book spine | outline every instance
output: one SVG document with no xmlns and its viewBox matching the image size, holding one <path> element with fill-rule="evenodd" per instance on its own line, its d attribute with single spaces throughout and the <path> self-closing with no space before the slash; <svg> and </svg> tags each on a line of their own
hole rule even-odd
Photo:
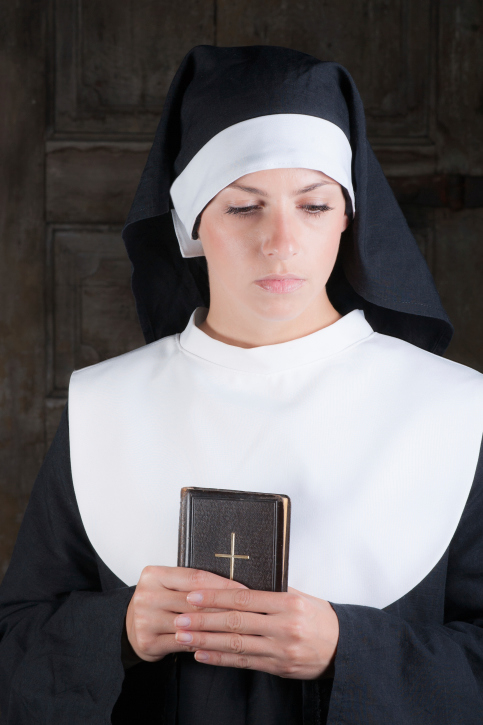
<svg viewBox="0 0 483 725">
<path fill-rule="evenodd" d="M 291 513 L 291 501 L 289 497 L 284 497 L 283 514 L 283 533 L 284 531 L 282 557 L 283 563 L 281 589 L 282 592 L 286 592 L 288 584 L 288 573 L 289 557 L 290 535 Z"/>
<path fill-rule="evenodd" d="M 188 515 L 189 493 L 187 488 L 183 488 L 181 491 L 180 514 L 178 536 L 178 559 L 177 566 L 182 567 L 187 566 L 186 558 L 187 552 L 186 548 L 187 536 Z"/>
</svg>

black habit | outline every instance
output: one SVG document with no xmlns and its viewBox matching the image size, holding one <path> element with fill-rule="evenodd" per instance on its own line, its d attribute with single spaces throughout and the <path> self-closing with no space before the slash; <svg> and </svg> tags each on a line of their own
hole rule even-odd
<svg viewBox="0 0 483 725">
<path fill-rule="evenodd" d="M 483 720 L 483 457 L 481 452 L 470 494 L 457 528 L 443 557 L 417 586 L 383 609 L 353 604 L 333 603 L 341 627 L 333 678 L 308 681 L 285 679 L 260 672 L 197 664 L 192 654 L 169 655 L 158 663 L 129 664 L 122 646 L 125 611 L 135 588 L 120 580 L 99 556 L 86 533 L 74 490 L 70 456 L 68 411 L 67 407 L 33 489 L 8 571 L 0 588 L 0 708 L 4 725 L 76 725 L 116 723 L 151 725 L 361 725 L 389 723 L 396 725 L 479 725 Z M 210 305 L 205 258 L 182 258 L 173 226 L 169 191 L 172 183 L 204 144 L 225 128 L 253 117 L 282 113 L 307 114 L 329 120 L 343 130 L 351 144 L 356 217 L 342 237 L 340 253 L 327 287 L 330 299 L 341 315 L 360 308 L 375 331 L 393 336 L 440 356 L 451 339 L 452 329 L 427 268 L 366 137 L 363 105 L 350 74 L 336 63 L 324 63 L 303 53 L 276 47 L 219 48 L 199 45 L 186 55 L 171 85 L 153 147 L 123 234 L 133 269 L 133 287 L 139 317 L 148 343 L 182 331 L 195 307 Z"/>
</svg>

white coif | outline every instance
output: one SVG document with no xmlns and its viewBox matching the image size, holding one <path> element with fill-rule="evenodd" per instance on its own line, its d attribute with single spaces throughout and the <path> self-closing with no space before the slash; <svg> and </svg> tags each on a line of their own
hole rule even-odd
<svg viewBox="0 0 483 725">
<path fill-rule="evenodd" d="M 69 422 L 74 489 L 87 535 L 102 560 L 126 585 L 135 585 L 146 565 L 177 566 L 180 490 L 184 485 L 288 494 L 292 503 L 289 569 L 289 586 L 331 602 L 384 607 L 410 591 L 434 568 L 448 547 L 464 508 L 476 470 L 483 426 L 483 376 L 473 370 L 431 354 L 398 339 L 373 332 L 361 311 L 355 310 L 328 327 L 307 336 L 281 344 L 244 349 L 214 340 L 194 325 L 207 312 L 200 307 L 183 332 L 72 374 L 69 396 Z"/>
<path fill-rule="evenodd" d="M 283 168 L 305 168 L 321 171 L 346 188 L 351 198 L 354 212 L 355 202 L 351 172 L 352 150 L 346 135 L 337 125 L 319 117 L 301 114 L 275 114 L 257 117 L 229 126 L 209 140 L 195 155 L 171 186 L 170 192 L 174 207 L 172 211 L 173 221 L 183 257 L 204 256 L 201 241 L 192 239 L 191 234 L 197 216 L 214 196 L 229 184 L 246 174 L 268 169 Z"/>
</svg>

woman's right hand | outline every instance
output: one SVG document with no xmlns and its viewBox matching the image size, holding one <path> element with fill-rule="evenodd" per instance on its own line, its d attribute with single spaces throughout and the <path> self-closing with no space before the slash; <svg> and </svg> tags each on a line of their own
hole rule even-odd
<svg viewBox="0 0 483 725">
<path fill-rule="evenodd" d="M 188 593 L 195 590 L 208 589 L 245 588 L 242 584 L 208 572 L 191 568 L 158 566 L 149 566 L 144 568 L 127 610 L 126 619 L 126 628 L 128 639 L 136 655 L 143 660 L 153 662 L 162 659 L 166 654 L 182 651 L 194 651 L 194 648 L 178 643 L 175 639 L 175 631 L 174 620 L 180 613 L 220 611 L 200 608 L 188 603 L 186 598 Z"/>
</svg>

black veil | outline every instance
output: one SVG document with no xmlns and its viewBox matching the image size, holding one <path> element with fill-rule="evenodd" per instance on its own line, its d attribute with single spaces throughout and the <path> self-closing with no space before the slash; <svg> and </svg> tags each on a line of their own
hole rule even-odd
<svg viewBox="0 0 483 725">
<path fill-rule="evenodd" d="M 170 186 L 204 144 L 228 126 L 259 116 L 284 113 L 306 114 L 323 118 L 339 126 L 346 135 L 352 147 L 352 176 L 356 202 L 356 217 L 343 234 L 337 262 L 327 285 L 328 294 L 335 308 L 343 315 L 355 308 L 363 309 L 368 321 L 376 331 L 397 337 L 437 354 L 442 354 L 451 340 L 453 329 L 440 300 L 432 276 L 391 190 L 367 138 L 363 105 L 357 89 L 348 71 L 337 63 L 325 62 L 295 50 L 272 46 L 220 47 L 201 45 L 193 48 L 184 58 L 171 84 L 153 144 L 123 231 L 123 237 L 133 268 L 132 282 L 139 318 L 147 342 L 182 331 L 196 306 L 210 306 L 206 257 L 184 258 L 181 253 L 171 217 Z"/>
</svg>

